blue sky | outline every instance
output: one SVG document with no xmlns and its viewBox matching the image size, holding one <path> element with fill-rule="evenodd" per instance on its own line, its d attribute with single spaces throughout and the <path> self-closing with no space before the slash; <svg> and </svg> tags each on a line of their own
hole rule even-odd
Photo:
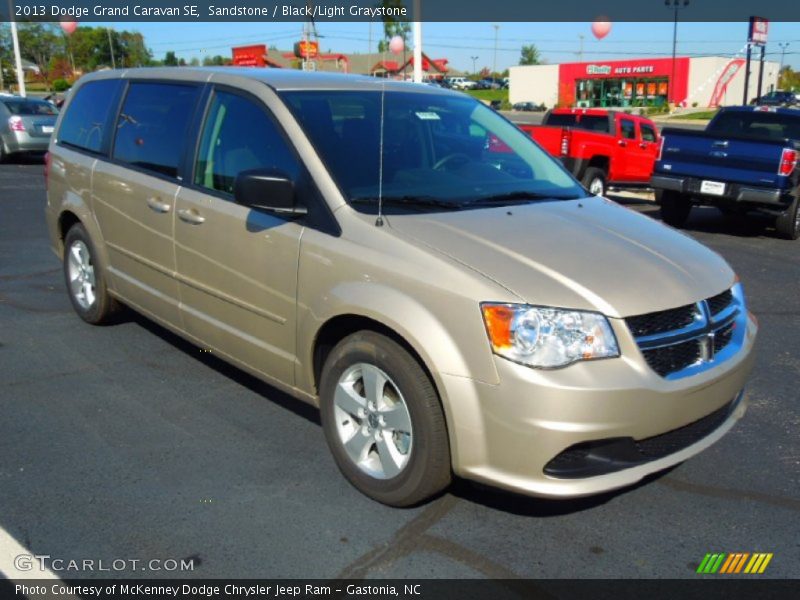
<svg viewBox="0 0 800 600">
<path fill-rule="evenodd" d="M 597 41 L 591 33 L 591 22 L 581 23 L 499 23 L 496 60 L 498 71 L 518 63 L 520 46 L 527 43 L 536 43 L 546 60 L 552 63 L 577 61 L 582 34 L 584 60 L 604 60 L 654 56 L 670 56 L 672 51 L 672 23 L 614 23 L 608 37 Z M 162 58 L 169 49 L 186 59 L 217 54 L 229 56 L 231 46 L 253 43 L 274 44 L 282 49 L 290 49 L 294 41 L 300 39 L 303 23 L 124 23 L 115 26 L 121 29 L 134 29 L 142 32 L 155 57 Z M 447 57 L 455 69 L 472 71 L 472 56 L 477 56 L 476 68 L 492 67 L 494 62 L 494 28 L 492 23 L 424 23 L 423 28 L 423 48 L 431 58 Z M 746 39 L 747 23 L 704 23 L 680 22 L 678 30 L 678 54 L 715 54 L 731 56 L 742 50 Z M 322 51 L 367 52 L 369 45 L 369 23 L 320 23 L 317 27 Z M 771 23 L 767 59 L 779 61 L 781 51 L 777 42 L 789 42 L 784 62 L 800 70 L 800 23 Z M 382 30 L 382 24 L 375 22 L 372 27 L 372 47 L 374 52 Z"/>
</svg>

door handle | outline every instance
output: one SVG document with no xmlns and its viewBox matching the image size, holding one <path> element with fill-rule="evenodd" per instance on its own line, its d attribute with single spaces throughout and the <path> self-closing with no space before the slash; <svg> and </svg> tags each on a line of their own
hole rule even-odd
<svg viewBox="0 0 800 600">
<path fill-rule="evenodd" d="M 165 213 L 169 212 L 171 208 L 170 204 L 166 203 L 155 197 L 151 197 L 147 199 L 147 204 L 150 208 L 156 212 L 161 213 Z"/>
<path fill-rule="evenodd" d="M 646 149 L 648 148 L 648 144 L 646 143 L 641 143 L 640 146 L 641 149 Z"/>
<path fill-rule="evenodd" d="M 181 220 L 187 223 L 197 225 L 201 224 L 205 221 L 205 217 L 199 214 L 196 210 L 192 209 L 182 209 L 178 211 L 178 215 Z"/>
<path fill-rule="evenodd" d="M 623 140 L 620 140 L 619 139 L 618 144 L 621 147 L 625 147 L 627 146 L 627 142 Z"/>
</svg>

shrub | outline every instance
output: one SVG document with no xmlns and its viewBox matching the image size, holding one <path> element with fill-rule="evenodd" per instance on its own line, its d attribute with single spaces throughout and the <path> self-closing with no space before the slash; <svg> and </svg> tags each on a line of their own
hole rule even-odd
<svg viewBox="0 0 800 600">
<path fill-rule="evenodd" d="M 52 87 L 55 92 L 63 92 L 67 90 L 71 87 L 70 83 L 66 79 L 60 78 L 53 81 Z"/>
</svg>

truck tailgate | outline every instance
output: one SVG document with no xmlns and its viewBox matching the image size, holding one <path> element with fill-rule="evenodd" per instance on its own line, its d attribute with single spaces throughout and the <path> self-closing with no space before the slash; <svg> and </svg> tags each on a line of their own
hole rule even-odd
<svg viewBox="0 0 800 600">
<path fill-rule="evenodd" d="M 719 137 L 705 132 L 671 129 L 665 129 L 662 134 L 664 141 L 661 160 L 656 164 L 656 170 L 659 174 L 679 176 L 685 176 L 739 183 L 772 187 L 782 187 L 784 178 L 779 176 L 778 172 L 783 148 L 792 146 L 783 140 L 767 141 L 728 137 Z"/>
</svg>

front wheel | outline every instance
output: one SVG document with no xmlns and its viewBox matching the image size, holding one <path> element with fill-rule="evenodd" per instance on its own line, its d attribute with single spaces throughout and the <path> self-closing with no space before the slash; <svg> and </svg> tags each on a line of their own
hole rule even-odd
<svg viewBox="0 0 800 600">
<path fill-rule="evenodd" d="M 681 193 L 670 190 L 664 190 L 661 195 L 661 217 L 664 222 L 669 225 L 678 228 L 683 226 L 686 222 L 692 207 L 690 199 Z"/>
<path fill-rule="evenodd" d="M 322 424 L 327 443 L 341 472 L 362 493 L 384 504 L 400 507 L 410 506 L 428 499 L 446 488 L 451 478 L 449 442 L 442 408 L 433 384 L 425 371 L 413 356 L 393 340 L 371 331 L 362 331 L 345 338 L 332 350 L 323 368 L 320 385 L 320 405 Z"/>
<path fill-rule="evenodd" d="M 776 230 L 779 236 L 785 239 L 794 240 L 800 239 L 800 191 L 797 192 L 793 201 L 786 211 L 777 218 L 775 224 Z"/>
</svg>

